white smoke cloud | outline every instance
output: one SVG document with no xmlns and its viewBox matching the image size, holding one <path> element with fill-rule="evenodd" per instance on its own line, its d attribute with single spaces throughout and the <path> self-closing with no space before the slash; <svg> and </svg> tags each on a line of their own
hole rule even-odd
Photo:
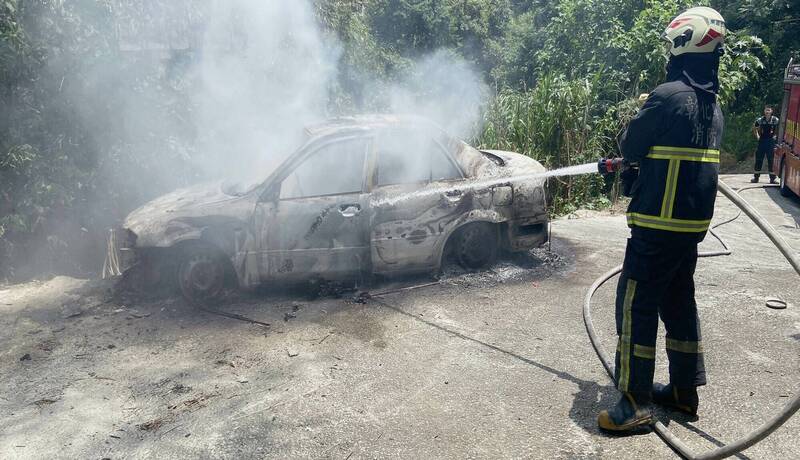
<svg viewBox="0 0 800 460">
<path fill-rule="evenodd" d="M 236 176 L 267 170 L 273 167 L 297 146 L 304 126 L 328 118 L 330 91 L 339 73 L 338 65 L 343 47 L 331 34 L 323 31 L 308 0 L 221 0 L 211 3 L 202 46 L 202 57 L 198 68 L 200 83 L 195 99 L 199 108 L 198 129 L 200 136 L 198 146 L 209 158 L 223 158 L 221 169 L 215 161 L 211 162 L 212 169 Z M 357 108 L 367 112 L 375 111 L 414 115 L 429 118 L 457 137 L 470 137 L 479 123 L 488 93 L 477 70 L 450 51 L 441 50 L 412 63 L 408 74 L 391 83 L 366 74 L 362 91 L 381 95 L 367 99 L 375 105 Z M 230 160 L 239 158 L 242 162 L 231 164 Z"/>
<path fill-rule="evenodd" d="M 325 36 L 318 26 L 310 2 L 295 0 L 229 0 L 213 2 L 209 12 L 202 48 L 202 57 L 199 65 L 200 89 L 194 97 L 199 109 L 198 128 L 201 149 L 228 160 L 239 158 L 243 161 L 229 173 L 239 173 L 267 169 L 286 155 L 298 144 L 304 125 L 325 118 L 329 88 L 336 76 L 340 46 L 329 36 Z"/>
<path fill-rule="evenodd" d="M 119 184 L 119 190 L 138 190 L 131 207 L 155 195 L 197 181 L 222 178 L 251 182 L 263 178 L 299 146 L 304 127 L 330 117 L 332 92 L 341 76 L 340 62 L 345 45 L 319 23 L 312 0 L 127 0 L 117 3 L 120 62 L 94 64 L 84 69 L 86 76 L 73 101 L 106 157 L 101 159 L 103 172 Z M 451 51 L 440 50 L 410 63 L 403 74 L 390 78 L 370 75 L 366 69 L 348 69 L 359 73 L 359 93 L 369 95 L 356 112 L 384 112 L 427 117 L 457 137 L 470 138 L 479 123 L 488 93 L 478 71 Z M 113 107 L 112 119 L 97 107 Z"/>
<path fill-rule="evenodd" d="M 417 62 L 409 76 L 399 83 L 393 85 L 390 92 L 390 107 L 393 112 L 412 114 L 429 118 L 454 136 L 465 138 L 470 138 L 478 127 L 486 104 L 488 91 L 477 70 L 461 58 L 446 50 L 439 50 Z"/>
</svg>

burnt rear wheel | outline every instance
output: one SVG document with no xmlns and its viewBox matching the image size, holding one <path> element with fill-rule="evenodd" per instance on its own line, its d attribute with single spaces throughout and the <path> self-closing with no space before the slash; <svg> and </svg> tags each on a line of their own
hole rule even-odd
<svg viewBox="0 0 800 460">
<path fill-rule="evenodd" d="M 177 270 L 178 284 L 182 294 L 187 300 L 195 302 L 205 302 L 218 299 L 221 295 L 225 286 L 226 276 L 226 261 L 220 253 L 210 248 L 200 246 L 185 249 L 180 265 Z"/>
<path fill-rule="evenodd" d="M 473 270 L 485 268 L 495 263 L 498 256 L 498 236 L 496 226 L 488 223 L 473 223 L 467 225 L 460 229 L 455 237 L 453 250 L 458 263 L 464 268 Z"/>
</svg>

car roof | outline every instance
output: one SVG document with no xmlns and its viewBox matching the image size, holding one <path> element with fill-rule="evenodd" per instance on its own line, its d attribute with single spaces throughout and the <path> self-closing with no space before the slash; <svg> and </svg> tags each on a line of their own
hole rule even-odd
<svg viewBox="0 0 800 460">
<path fill-rule="evenodd" d="M 305 132 L 307 142 L 313 142 L 323 139 L 361 133 L 367 133 L 388 128 L 409 127 L 418 129 L 420 128 L 440 133 L 457 144 L 468 148 L 457 148 L 450 152 L 453 159 L 468 176 L 473 176 L 485 159 L 478 151 L 462 141 L 447 134 L 445 130 L 431 120 L 421 116 L 388 114 L 368 114 L 362 115 L 333 118 L 319 123 L 307 126 Z"/>
<path fill-rule="evenodd" d="M 306 126 L 305 131 L 306 135 L 313 138 L 323 136 L 354 131 L 367 131 L 392 127 L 423 125 L 441 130 L 435 123 L 430 120 L 423 117 L 410 115 L 376 114 L 361 115 L 333 118 L 319 123 Z"/>
</svg>

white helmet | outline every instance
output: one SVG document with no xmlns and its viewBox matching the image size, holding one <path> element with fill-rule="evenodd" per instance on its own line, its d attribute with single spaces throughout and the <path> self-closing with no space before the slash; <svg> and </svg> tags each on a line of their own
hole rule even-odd
<svg viewBox="0 0 800 460">
<path fill-rule="evenodd" d="M 726 34 L 726 28 L 724 20 L 720 13 L 709 7 L 694 7 L 683 12 L 673 19 L 666 29 L 662 37 L 669 42 L 669 51 L 671 55 L 676 56 L 689 53 L 710 53 L 715 51 L 716 47 L 723 42 Z"/>
</svg>

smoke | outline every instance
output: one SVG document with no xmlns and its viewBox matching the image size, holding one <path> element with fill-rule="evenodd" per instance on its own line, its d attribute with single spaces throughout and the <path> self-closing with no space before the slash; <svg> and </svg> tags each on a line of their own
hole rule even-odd
<svg viewBox="0 0 800 460">
<path fill-rule="evenodd" d="M 331 107 L 330 97 L 341 71 L 339 65 L 345 44 L 339 43 L 334 34 L 322 30 L 311 3 L 306 0 L 235 0 L 213 2 L 208 14 L 198 70 L 200 86 L 193 99 L 198 108 L 198 146 L 206 158 L 222 158 L 221 165 L 212 160 L 210 169 L 239 177 L 269 170 L 286 157 L 300 142 L 304 126 L 321 121 L 333 115 L 351 115 Z M 413 62 L 408 72 L 395 81 L 385 81 L 367 74 L 356 91 L 374 93 L 369 103 L 354 108 L 361 112 L 386 112 L 427 117 L 457 136 L 468 137 L 473 134 L 481 117 L 486 91 L 478 72 L 457 56 L 444 49 Z"/>
<path fill-rule="evenodd" d="M 408 76 L 391 87 L 389 92 L 391 112 L 411 114 L 430 119 L 454 136 L 468 139 L 476 133 L 487 101 L 487 89 L 477 71 L 464 60 L 447 50 L 439 50 L 417 62 Z"/>
<path fill-rule="evenodd" d="M 213 1 L 202 46 L 202 57 L 199 66 L 200 91 L 194 96 L 198 109 L 199 147 L 212 156 L 223 155 L 227 167 L 221 170 L 234 175 L 256 171 L 263 172 L 274 166 L 299 144 L 304 125 L 326 118 L 328 91 L 337 74 L 336 64 L 340 53 L 340 45 L 319 29 L 310 2 L 293 0 L 265 1 L 249 0 Z"/>
<path fill-rule="evenodd" d="M 144 54 L 156 49 L 165 50 L 170 56 L 160 62 L 153 88 L 134 95 L 122 94 L 121 114 L 129 120 L 126 137 L 150 152 L 166 151 L 164 167 L 192 171 L 189 175 L 176 171 L 174 175 L 186 182 L 219 177 L 252 181 L 264 177 L 301 143 L 304 127 L 336 115 L 352 115 L 331 105 L 332 92 L 342 72 L 341 60 L 346 44 L 340 43 L 332 32 L 323 30 L 310 0 L 212 0 L 200 3 L 186 0 L 166 4 L 156 1 L 129 3 L 128 17 L 134 24 L 127 39 L 133 54 Z M 478 126 L 487 92 L 478 72 L 455 54 L 441 50 L 412 62 L 405 73 L 388 80 L 364 73 L 355 92 L 372 94 L 362 105 L 350 108 L 356 112 L 386 112 L 427 117 L 457 137 L 470 137 Z M 175 93 L 189 93 L 168 107 L 164 107 L 163 86 L 172 84 Z M 176 60 L 176 51 L 184 48 L 185 58 Z M 172 188 L 183 183 L 169 184 L 169 178 L 165 178 L 164 188 Z M 101 80 L 119 80 L 118 75 L 104 75 Z M 149 140 L 142 142 L 142 133 L 151 135 Z M 143 37 L 142 28 L 150 33 Z"/>
</svg>

